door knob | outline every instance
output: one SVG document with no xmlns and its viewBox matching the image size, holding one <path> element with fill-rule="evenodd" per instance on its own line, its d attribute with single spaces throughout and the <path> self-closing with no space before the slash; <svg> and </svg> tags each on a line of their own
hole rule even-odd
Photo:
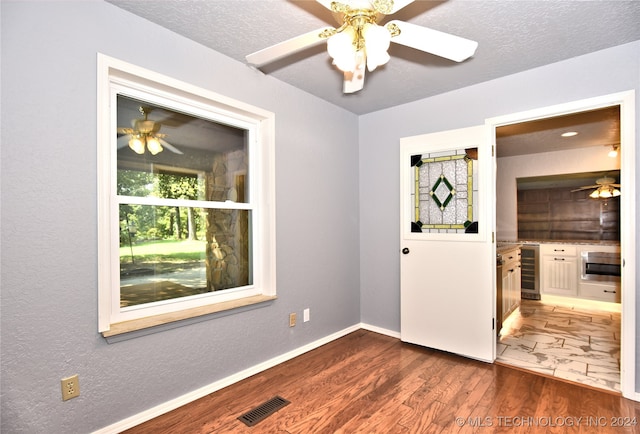
<svg viewBox="0 0 640 434">
<path fill-rule="evenodd" d="M 402 253 L 406 255 L 407 254 L 410 252 L 409 248 L 406 248 L 406 247 L 402 249 Z"/>
</svg>

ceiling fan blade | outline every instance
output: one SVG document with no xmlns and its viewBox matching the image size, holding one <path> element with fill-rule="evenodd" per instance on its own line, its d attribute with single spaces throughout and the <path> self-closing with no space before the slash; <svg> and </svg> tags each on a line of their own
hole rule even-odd
<svg viewBox="0 0 640 434">
<path fill-rule="evenodd" d="M 184 153 L 169 143 L 165 140 L 161 138 L 158 138 L 158 140 L 164 148 L 166 148 L 173 152 L 177 154 L 182 154 Z"/>
<path fill-rule="evenodd" d="M 298 52 L 310 47 L 315 46 L 321 43 L 326 42 L 326 38 L 320 36 L 322 32 L 336 30 L 331 27 L 325 27 L 301 35 L 248 55 L 246 57 L 247 62 L 255 67 L 259 67 L 263 65 L 280 59 L 287 56 Z"/>
<path fill-rule="evenodd" d="M 175 128 L 180 127 L 189 123 L 194 119 L 193 117 L 182 113 L 174 112 L 169 112 L 168 111 L 169 115 L 155 122 L 165 126 Z"/>
<path fill-rule="evenodd" d="M 460 62 L 470 57 L 475 53 L 478 43 L 474 41 L 446 33 L 409 23 L 397 20 L 392 20 L 387 25 L 396 24 L 400 30 L 400 34 L 391 38 L 391 42 L 397 43 L 455 61 Z"/>
<path fill-rule="evenodd" d="M 326 8 L 330 10 L 332 10 L 331 4 L 335 2 L 335 0 L 315 0 Z"/>
<path fill-rule="evenodd" d="M 590 186 L 585 186 L 578 188 L 574 190 L 571 190 L 571 192 L 575 192 L 583 190 L 592 189 L 594 189 L 600 187 L 600 185 L 594 185 Z"/>
<path fill-rule="evenodd" d="M 353 93 L 363 89 L 364 83 L 366 64 L 366 59 L 362 51 L 358 51 L 356 54 L 356 66 L 354 72 L 345 72 L 344 74 L 343 93 Z"/>
<path fill-rule="evenodd" d="M 363 89 L 364 83 L 364 78 L 365 74 L 363 69 L 361 73 L 359 72 L 345 72 L 344 74 L 343 93 L 354 93 L 358 91 Z"/>
<path fill-rule="evenodd" d="M 117 140 L 117 149 L 120 149 L 125 147 L 128 146 L 128 145 L 130 138 L 128 135 L 123 135 L 125 136 L 118 137 Z"/>
</svg>

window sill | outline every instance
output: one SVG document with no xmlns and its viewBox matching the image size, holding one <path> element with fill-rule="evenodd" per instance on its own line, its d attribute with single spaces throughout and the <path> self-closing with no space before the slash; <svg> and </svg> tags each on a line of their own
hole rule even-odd
<svg viewBox="0 0 640 434">
<path fill-rule="evenodd" d="M 258 295 L 214 304 L 180 311 L 112 324 L 109 330 L 102 332 L 103 337 L 108 338 L 138 331 L 181 321 L 201 317 L 212 314 L 220 313 L 255 305 L 275 300 L 276 296 Z"/>
</svg>

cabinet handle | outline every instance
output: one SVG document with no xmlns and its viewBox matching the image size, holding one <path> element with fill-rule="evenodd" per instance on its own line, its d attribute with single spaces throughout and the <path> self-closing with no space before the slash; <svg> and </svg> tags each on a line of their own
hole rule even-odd
<svg viewBox="0 0 640 434">
<path fill-rule="evenodd" d="M 562 249 L 554 249 L 555 252 L 563 252 L 566 250 Z"/>
<path fill-rule="evenodd" d="M 614 293 L 615 295 L 616 291 L 614 290 L 612 291 L 608 290 L 604 290 L 605 293 Z"/>
<path fill-rule="evenodd" d="M 565 258 L 554 258 L 555 261 L 565 261 Z"/>
</svg>

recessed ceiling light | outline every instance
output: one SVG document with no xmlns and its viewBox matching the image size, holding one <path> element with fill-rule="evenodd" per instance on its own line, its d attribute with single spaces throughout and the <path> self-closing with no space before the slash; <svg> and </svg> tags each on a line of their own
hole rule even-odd
<svg viewBox="0 0 640 434">
<path fill-rule="evenodd" d="M 570 137 L 575 136 L 579 133 L 574 131 L 568 131 L 570 132 L 566 132 L 560 135 L 563 137 Z"/>
</svg>

